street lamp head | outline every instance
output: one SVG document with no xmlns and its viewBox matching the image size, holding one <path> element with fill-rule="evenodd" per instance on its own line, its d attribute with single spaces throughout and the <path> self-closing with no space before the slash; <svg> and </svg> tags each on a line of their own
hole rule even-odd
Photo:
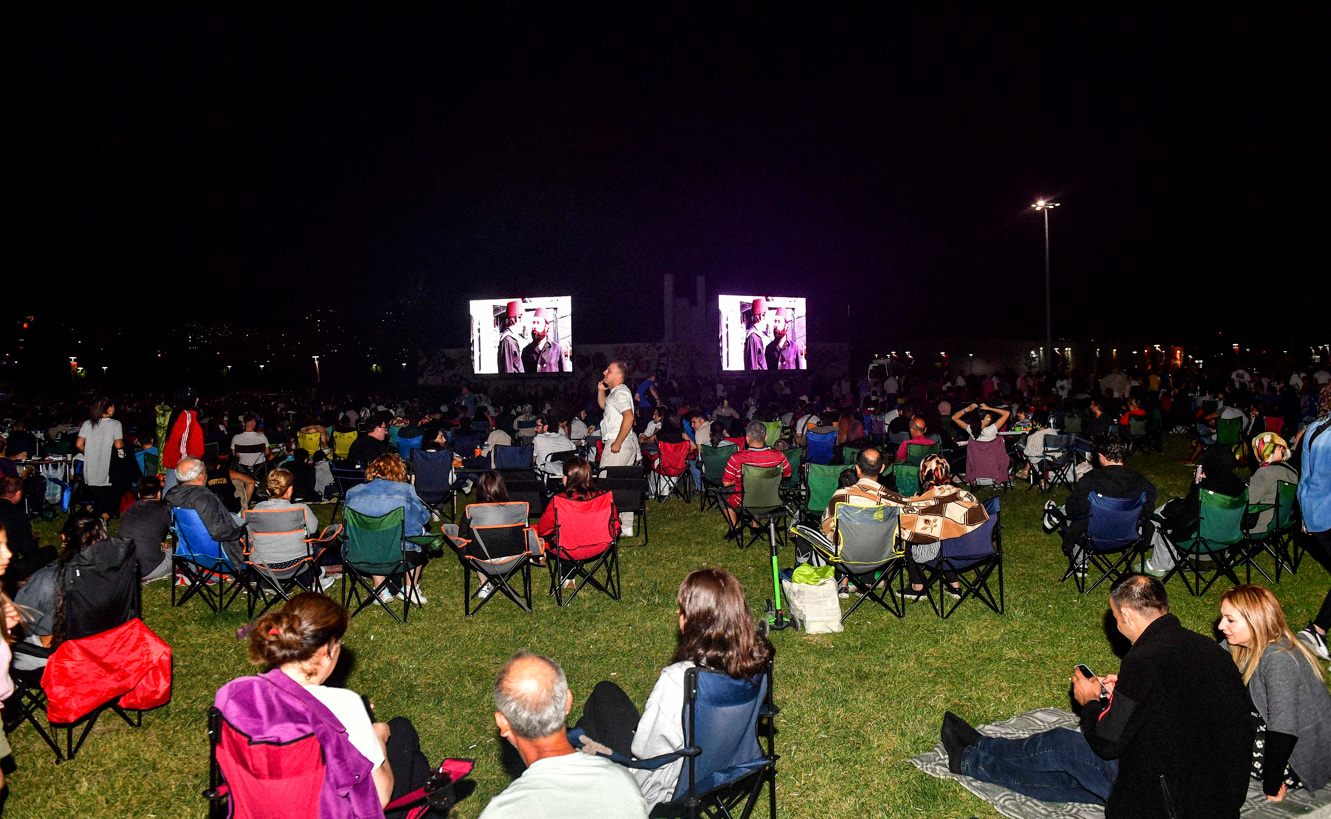
<svg viewBox="0 0 1331 819">
<path fill-rule="evenodd" d="M 1059 203 L 1052 201 L 1043 199 L 1039 199 L 1036 203 L 1032 205 L 1032 208 L 1038 211 L 1048 210 L 1059 206 Z"/>
</svg>

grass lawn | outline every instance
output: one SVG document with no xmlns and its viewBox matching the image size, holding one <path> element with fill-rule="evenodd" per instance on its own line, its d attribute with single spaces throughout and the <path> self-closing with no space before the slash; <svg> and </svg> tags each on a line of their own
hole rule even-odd
<svg viewBox="0 0 1331 819">
<path fill-rule="evenodd" d="M 1038 514 L 1045 497 L 1020 485 L 1002 498 L 1007 612 L 1001 616 L 970 602 L 944 623 L 924 603 L 911 606 L 902 620 L 868 604 L 857 611 L 841 634 L 810 637 L 790 630 L 775 635 L 780 812 L 789 817 L 995 817 L 999 814 L 955 784 L 916 772 L 906 759 L 934 747 L 943 710 L 952 709 L 976 723 L 998 720 L 1035 707 L 1068 707 L 1068 676 L 1079 661 L 1104 674 L 1120 664 L 1105 633 L 1106 588 L 1080 598 L 1071 583 L 1058 583 L 1066 565 L 1056 538 L 1041 533 Z M 756 614 L 772 591 L 766 548 L 740 549 L 724 541 L 721 517 L 675 499 L 651 508 L 651 545 L 621 550 L 624 599 L 617 603 L 586 590 L 565 610 L 540 597 L 531 616 L 498 599 L 470 620 L 462 615 L 461 568 L 451 555 L 428 564 L 423 587 L 430 604 L 405 627 L 370 609 L 354 619 L 345 643 L 356 661 L 347 685 L 371 698 L 381 719 L 402 715 L 413 719 L 428 757 L 474 757 L 476 789 L 452 814 L 463 819 L 474 816 L 511 780 L 492 718 L 491 684 L 500 665 L 517 648 L 548 654 L 563 663 L 575 696 L 575 712 L 598 680 L 614 679 L 641 705 L 673 651 L 676 630 L 674 594 L 687 571 L 707 565 L 723 566 L 741 578 Z M 131 729 L 112 714 L 104 715 L 76 760 L 59 765 L 29 725 L 10 737 L 19 769 L 11 774 L 7 816 L 175 817 L 204 815 L 208 749 L 204 716 L 218 686 L 253 670 L 234 631 L 246 622 L 243 605 L 214 616 L 200 601 L 172 610 L 168 586 L 160 581 L 145 589 L 143 620 L 173 647 L 175 680 L 172 703 L 145 716 L 143 729 Z M 1331 583 L 1327 571 L 1312 558 L 1275 589 L 1295 629 L 1309 622 Z M 1129 464 L 1150 476 L 1165 499 L 1185 492 L 1192 470 L 1181 465 L 1183 441 L 1170 438 L 1166 454 L 1132 456 Z M 1188 597 L 1179 581 L 1170 582 L 1173 610 L 1190 629 L 1210 632 L 1225 585 L 1220 582 L 1201 600 Z M 48 543 L 60 521 L 41 527 Z"/>
</svg>

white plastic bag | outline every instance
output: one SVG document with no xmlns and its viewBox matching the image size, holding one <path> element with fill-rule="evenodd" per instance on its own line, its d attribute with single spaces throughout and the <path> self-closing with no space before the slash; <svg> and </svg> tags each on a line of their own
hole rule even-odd
<svg viewBox="0 0 1331 819">
<path fill-rule="evenodd" d="M 783 579 L 782 586 L 790 616 L 796 621 L 801 629 L 810 634 L 840 632 L 844 630 L 841 621 L 841 612 L 835 579 L 829 578 L 814 584 L 798 583 Z"/>
</svg>

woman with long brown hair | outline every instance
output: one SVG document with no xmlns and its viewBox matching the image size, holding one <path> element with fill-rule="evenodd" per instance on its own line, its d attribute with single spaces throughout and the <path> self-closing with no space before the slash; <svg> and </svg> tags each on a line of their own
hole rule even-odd
<svg viewBox="0 0 1331 819">
<path fill-rule="evenodd" d="M 685 671 L 694 666 L 722 672 L 735 679 L 751 678 L 763 672 L 774 656 L 774 647 L 757 629 L 755 619 L 747 605 L 742 585 L 732 574 L 720 568 L 704 568 L 687 574 L 677 594 L 678 640 L 672 664 L 663 669 L 640 716 L 628 695 L 614 682 L 599 682 L 588 699 L 578 726 L 592 739 L 623 755 L 642 759 L 682 750 L 685 744 L 682 723 Z M 672 800 L 682 768 L 681 760 L 651 771 L 631 770 L 650 807 Z"/>
<path fill-rule="evenodd" d="M 1268 801 L 1281 801 L 1290 789 L 1304 787 L 1315 792 L 1331 781 L 1331 698 L 1318 657 L 1291 632 L 1278 599 L 1266 588 L 1254 585 L 1239 585 L 1228 590 L 1221 599 L 1219 628 L 1251 694 L 1252 700 L 1264 723 L 1254 744 L 1253 776 L 1261 781 Z"/>
</svg>

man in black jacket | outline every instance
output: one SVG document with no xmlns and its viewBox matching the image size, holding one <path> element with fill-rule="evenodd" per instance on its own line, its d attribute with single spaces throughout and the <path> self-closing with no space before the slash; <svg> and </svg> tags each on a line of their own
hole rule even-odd
<svg viewBox="0 0 1331 819">
<path fill-rule="evenodd" d="M 1045 506 L 1045 529 L 1050 532 L 1057 528 L 1062 530 L 1064 554 L 1070 553 L 1076 541 L 1086 533 L 1090 515 L 1090 493 L 1095 492 L 1105 497 L 1134 500 L 1144 495 L 1145 499 L 1141 514 L 1143 537 L 1149 543 L 1154 530 L 1150 518 L 1155 508 L 1158 490 L 1146 477 L 1124 465 L 1127 454 L 1127 444 L 1118 436 L 1105 434 L 1094 439 L 1094 456 L 1098 467 L 1078 479 L 1064 506 L 1060 509 L 1050 500 Z"/>
<path fill-rule="evenodd" d="M 178 483 L 167 492 L 164 499 L 171 507 L 192 509 L 197 512 L 210 537 L 219 542 L 234 567 L 244 566 L 240 540 L 244 531 L 243 521 L 240 516 L 227 510 L 218 496 L 207 487 L 207 469 L 202 461 L 192 458 L 181 459 L 175 470 Z"/>
<path fill-rule="evenodd" d="M 23 506 L 24 480 L 13 476 L 0 478 L 0 525 L 6 530 L 8 547 L 13 556 L 4 579 L 5 588 L 12 594 L 16 589 L 18 583 L 25 580 L 38 570 L 57 558 L 57 550 L 51 546 L 41 546 L 34 535 L 28 516 Z"/>
<path fill-rule="evenodd" d="M 1111 609 L 1120 632 L 1133 644 L 1117 673 L 1091 679 L 1072 672 L 1073 697 L 1082 705 L 1081 733 L 1061 728 L 1017 740 L 983 737 L 959 717 L 947 711 L 941 732 L 950 770 L 1048 801 L 1105 802 L 1105 819 L 1236 819 L 1246 794 L 1255 729 L 1247 689 L 1233 660 L 1213 639 L 1185 629 L 1169 611 L 1165 587 L 1156 578 L 1135 574 L 1118 579 L 1111 591 Z"/>
</svg>

